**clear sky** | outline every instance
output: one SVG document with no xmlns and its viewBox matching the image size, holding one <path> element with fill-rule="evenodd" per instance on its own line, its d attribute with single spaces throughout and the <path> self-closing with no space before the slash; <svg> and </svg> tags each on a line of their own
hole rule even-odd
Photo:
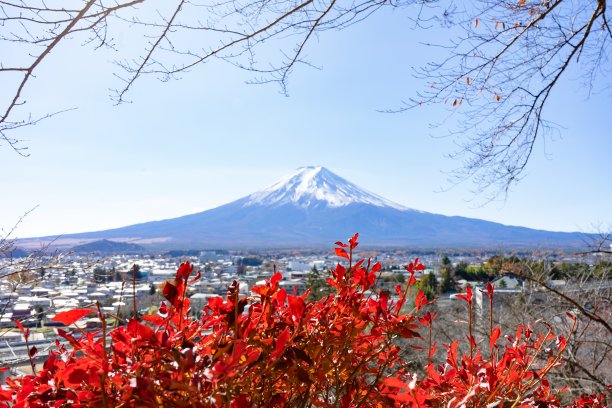
<svg viewBox="0 0 612 408">
<path fill-rule="evenodd" d="M 267 186 L 301 165 L 321 165 L 366 189 L 405 206 L 448 215 L 460 215 L 527 227 L 564 231 L 589 231 L 612 225 L 612 93 L 609 89 L 587 97 L 580 82 L 571 73 L 555 93 L 547 110 L 548 118 L 561 126 L 561 139 L 537 145 L 525 179 L 512 190 L 506 201 L 476 207 L 467 183 L 443 192 L 448 185 L 446 173 L 460 164 L 445 156 L 455 150 L 452 139 L 437 138 L 428 125 L 446 115 L 442 108 L 423 108 L 400 114 L 384 114 L 376 111 L 397 106 L 424 85 L 411 76 L 411 68 L 429 61 L 433 51 L 418 43 L 435 32 L 412 31 L 405 10 L 390 10 L 377 13 L 366 21 L 339 32 L 325 32 L 311 43 L 306 54 L 322 70 L 298 66 L 289 80 L 290 97 L 282 96 L 275 85 L 247 85 L 252 75 L 215 60 L 184 75 L 181 80 L 162 83 L 150 78 L 139 81 L 129 96 L 133 103 L 113 107 L 108 89 L 118 85 L 111 62 L 114 53 L 81 48 L 78 41 L 65 44 L 44 62 L 26 93 L 27 109 L 38 114 L 65 108 L 77 108 L 20 131 L 16 135 L 27 140 L 31 156 L 23 159 L 4 146 L 0 149 L 2 163 L 0 227 L 7 231 L 26 210 L 38 206 L 19 226 L 16 236 L 27 237 L 97 230 L 183 215 L 219 206 Z"/>
</svg>

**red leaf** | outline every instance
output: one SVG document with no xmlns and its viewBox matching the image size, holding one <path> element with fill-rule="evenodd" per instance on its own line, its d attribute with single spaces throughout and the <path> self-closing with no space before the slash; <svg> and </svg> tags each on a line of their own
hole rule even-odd
<svg viewBox="0 0 612 408">
<path fill-rule="evenodd" d="M 487 282 L 486 287 L 487 293 L 490 299 L 492 297 L 494 293 L 494 286 L 489 282 Z"/>
<path fill-rule="evenodd" d="M 472 302 L 473 293 L 470 286 L 468 285 L 466 289 L 466 293 L 464 294 L 457 294 L 456 297 L 460 299 L 465 300 L 470 306 Z"/>
<path fill-rule="evenodd" d="M 23 334 L 25 339 L 27 340 L 29 337 L 29 329 L 25 329 L 21 322 L 17 320 L 15 320 L 15 323 L 16 325 L 20 330 Z"/>
<path fill-rule="evenodd" d="M 435 313 L 432 315 L 429 311 L 422 317 L 418 317 L 419 322 L 423 325 L 427 327 L 431 327 L 433 320 L 435 317 L 436 313 Z"/>
<path fill-rule="evenodd" d="M 415 305 L 417 310 L 418 310 L 423 306 L 427 304 L 427 299 L 423 291 L 424 290 L 420 290 L 417 295 L 415 301 Z"/>
<path fill-rule="evenodd" d="M 81 348 L 81 344 L 70 334 L 59 328 L 57 328 L 56 331 L 59 336 L 65 339 L 77 350 Z M 56 344 L 59 348 L 59 341 L 55 340 L 58 342 Z"/>
<path fill-rule="evenodd" d="M 476 341 L 474 337 L 475 336 L 472 336 L 468 335 L 467 337 L 469 344 L 470 342 L 471 347 L 475 348 L 477 344 L 476 345 Z"/>
<path fill-rule="evenodd" d="M 80 384 L 89 380 L 89 376 L 87 372 L 83 369 L 77 366 L 69 366 L 64 373 L 63 377 L 65 386 L 66 385 L 69 387 L 82 385 Z"/>
<path fill-rule="evenodd" d="M 277 292 L 276 297 L 276 299 L 279 305 L 284 306 L 287 298 L 287 294 L 285 289 L 283 288 L 282 288 Z"/>
<path fill-rule="evenodd" d="M 303 299 L 299 297 L 293 296 L 289 296 L 288 301 L 292 318 L 297 322 L 300 321 L 304 313 L 305 303 Z"/>
<path fill-rule="evenodd" d="M 242 394 L 230 402 L 230 408 L 247 408 L 251 406 L 248 402 L 247 396 L 243 394 Z"/>
<path fill-rule="evenodd" d="M 406 406 L 410 407 L 417 406 L 421 406 L 423 405 L 418 405 L 418 402 L 416 401 L 414 396 L 409 393 L 400 393 L 393 395 L 394 394 L 389 395 L 389 397 L 396 401 L 408 403 L 410 403 L 409 405 L 407 404 L 400 405 L 402 406 Z"/>
<path fill-rule="evenodd" d="M 359 233 L 355 233 L 353 237 L 349 239 L 350 247 L 350 249 L 354 249 L 358 245 L 357 238 L 358 240 Z"/>
<path fill-rule="evenodd" d="M 158 310 L 158 313 L 164 317 L 168 312 L 168 310 L 165 302 L 161 302 L 160 306 Z"/>
<path fill-rule="evenodd" d="M 133 340 L 140 338 L 146 341 L 151 339 L 154 335 L 154 331 L 148 326 L 144 325 L 140 323 L 134 319 L 130 319 L 130 320 L 127 326 L 127 330 L 131 335 Z"/>
<path fill-rule="evenodd" d="M 492 331 L 490 341 L 490 350 L 492 351 L 495 345 L 501 334 L 501 330 L 496 326 Z"/>
<path fill-rule="evenodd" d="M 432 345 L 431 349 L 429 351 L 429 359 L 431 360 L 435 354 L 437 346 L 437 342 L 434 342 Z"/>
<path fill-rule="evenodd" d="M 201 270 L 197 270 L 196 275 L 195 277 L 188 282 L 189 284 L 190 285 L 194 283 L 200 279 L 202 275 L 201 272 Z"/>
<path fill-rule="evenodd" d="M 32 346 L 29 351 L 30 358 L 31 357 L 33 357 L 37 352 L 38 351 L 36 347 L 34 346 Z"/>
<path fill-rule="evenodd" d="M 337 281 L 341 281 L 343 280 L 346 273 L 346 268 L 344 268 L 339 262 L 336 266 L 335 270 L 332 273 L 334 277 L 335 277 Z"/>
<path fill-rule="evenodd" d="M 354 266 L 353 264 L 353 269 L 356 269 L 360 267 L 365 261 L 365 259 L 360 259 Z"/>
<path fill-rule="evenodd" d="M 344 258 L 349 259 L 349 257 L 347 251 L 343 248 L 335 248 L 335 252 L 337 256 Z"/>
<path fill-rule="evenodd" d="M 414 271 L 411 271 L 411 273 L 410 277 L 408 281 L 408 286 L 412 286 L 416 281 L 416 279 L 414 275 Z"/>
<path fill-rule="evenodd" d="M 23 334 L 25 331 L 25 329 L 21 322 L 17 320 L 14 321 L 16 325 L 20 330 Z"/>
<path fill-rule="evenodd" d="M 379 303 L 381 310 L 385 313 L 387 312 L 388 306 L 389 294 L 386 290 L 381 290 L 379 294 Z"/>
<path fill-rule="evenodd" d="M 409 263 L 405 268 L 408 272 L 413 273 L 416 271 L 421 271 L 425 269 L 425 267 L 423 264 L 419 263 L 419 258 L 415 258 L 414 262 Z"/>
<path fill-rule="evenodd" d="M 13 390 L 8 389 L 6 390 L 2 388 L 0 388 L 0 401 L 13 401 Z M 10 405 L 6 405 L 4 406 L 8 406 Z"/>
<path fill-rule="evenodd" d="M 186 281 L 188 277 L 189 277 L 193 270 L 193 266 L 188 262 L 183 262 L 185 263 L 182 263 L 177 271 L 176 278 L 178 279 L 179 277 Z"/>
<path fill-rule="evenodd" d="M 384 378 L 384 382 L 386 386 L 394 388 L 397 388 L 408 391 L 409 390 L 408 385 L 404 382 L 395 377 Z"/>
<path fill-rule="evenodd" d="M 270 282 L 271 286 L 275 286 L 282 278 L 282 275 L 278 272 L 277 272 L 271 277 Z"/>
<path fill-rule="evenodd" d="M 271 354 L 271 358 L 277 358 L 281 356 L 285 348 L 285 346 L 290 337 L 290 333 L 288 328 L 285 328 L 281 333 L 278 338 L 276 342 L 275 351 Z"/>
<path fill-rule="evenodd" d="M 456 367 L 457 366 L 458 358 L 457 349 L 459 342 L 460 341 L 456 340 L 452 342 L 450 346 L 446 346 L 448 350 L 447 355 L 447 363 L 451 365 L 452 367 Z"/>
<path fill-rule="evenodd" d="M 57 322 L 63 323 L 65 325 L 69 325 L 88 315 L 97 312 L 93 309 L 75 309 L 67 311 L 58 313 L 50 320 Z"/>
<path fill-rule="evenodd" d="M 564 350 L 567 343 L 567 341 L 565 337 L 563 336 L 559 336 L 557 339 L 556 344 L 559 350 Z"/>
<path fill-rule="evenodd" d="M 162 325 L 165 321 L 162 317 L 156 314 L 152 314 L 150 315 L 146 315 L 142 316 L 142 320 L 143 320 L 152 324 L 158 326 Z"/>
<path fill-rule="evenodd" d="M 165 298 L 174 306 L 176 306 L 176 303 L 178 295 L 178 291 L 175 285 L 168 281 L 167 281 L 164 286 L 162 290 L 162 293 Z"/>
</svg>

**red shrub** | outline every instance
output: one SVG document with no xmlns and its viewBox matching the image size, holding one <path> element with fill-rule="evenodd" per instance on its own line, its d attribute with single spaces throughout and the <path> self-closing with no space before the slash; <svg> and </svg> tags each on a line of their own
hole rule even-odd
<svg viewBox="0 0 612 408">
<path fill-rule="evenodd" d="M 192 278 L 193 268 L 188 262 L 181 265 L 174 280 L 162 289 L 168 304 L 162 304 L 157 314 L 145 316 L 112 330 L 107 329 L 105 316 L 99 308 L 83 309 L 58 314 L 54 320 L 69 324 L 90 313 L 97 313 L 104 325 L 98 333 L 83 333 L 78 337 L 58 329 L 58 334 L 70 343 L 69 350 L 59 344 L 36 374 L 10 380 L 0 394 L 1 405 L 16 407 L 222 407 L 316 406 L 320 407 L 459 406 L 558 406 L 558 400 L 546 381 L 546 374 L 559 363 L 567 340 L 554 336 L 548 326 L 537 334 L 532 327 L 519 327 L 514 338 L 507 337 L 507 347 L 499 346 L 500 329 L 491 327 L 488 359 L 484 359 L 469 331 L 470 355 L 457 355 L 457 340 L 448 346 L 447 364 L 436 366 L 430 362 L 422 379 L 413 374 L 398 345 L 397 338 L 419 338 L 419 324 L 430 328 L 435 314 L 428 313 L 417 319 L 416 314 L 428 302 L 421 291 L 414 300 L 415 308 L 407 314 L 404 309 L 414 277 L 403 287 L 397 285 L 394 300 L 386 291 L 370 294 L 381 266 L 368 260 L 353 261 L 353 251 L 357 244 L 357 234 L 346 244 L 337 242 L 336 254 L 349 262 L 347 267 L 338 264 L 328 282 L 337 292 L 317 302 L 306 301 L 307 294 L 294 297 L 278 286 L 282 276 L 277 272 L 264 286 L 253 287 L 253 297 L 240 299 L 237 281 L 231 285 L 225 298 L 213 298 L 209 302 L 200 321 L 189 317 L 190 302 L 186 295 L 188 285 L 200 278 L 199 270 Z M 604 406 L 603 396 L 576 400 L 575 407 Z M 425 267 L 416 260 L 406 267 L 411 274 Z M 537 363 L 536 356 L 549 355 L 546 364 Z M 430 361 L 436 345 L 429 336 Z M 471 291 L 462 296 L 471 309 Z"/>
</svg>

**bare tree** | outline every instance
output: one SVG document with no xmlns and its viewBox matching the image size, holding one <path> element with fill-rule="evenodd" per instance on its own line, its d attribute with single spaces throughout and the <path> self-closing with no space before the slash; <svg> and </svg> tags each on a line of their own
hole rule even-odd
<svg viewBox="0 0 612 408">
<path fill-rule="evenodd" d="M 459 115 L 458 128 L 450 133 L 456 137 L 460 149 L 452 156 L 462 160 L 462 166 L 454 175 L 455 183 L 469 178 L 476 184 L 475 192 L 491 199 L 506 195 L 510 187 L 522 178 L 537 141 L 541 141 L 556 127 L 546 119 L 546 106 L 559 82 L 579 72 L 588 94 L 595 90 L 601 90 L 609 86 L 610 58 L 612 39 L 606 0 L 530 0 L 504 1 L 480 0 L 466 10 L 445 13 L 446 22 L 457 30 L 458 36 L 448 44 L 443 46 L 446 56 L 441 62 L 431 63 L 416 73 L 430 83 L 425 90 L 405 104 L 403 110 L 424 104 L 445 103 Z"/>
<path fill-rule="evenodd" d="M 612 305 L 610 301 L 612 293 L 612 264 L 600 259 L 601 270 L 596 271 L 595 265 L 583 268 L 578 268 L 564 278 L 562 285 L 556 286 L 551 279 L 554 265 L 542 262 L 526 263 L 522 276 L 531 284 L 522 302 L 523 307 L 515 302 L 512 309 L 516 320 L 525 316 L 520 311 L 541 317 L 551 322 L 564 320 L 564 312 L 569 310 L 579 318 L 576 333 L 572 337 L 564 359 L 566 364 L 553 375 L 560 377 L 577 391 L 603 392 L 612 380 L 610 368 L 612 367 L 612 328 L 609 323 L 612 316 Z"/>
<path fill-rule="evenodd" d="M 20 287 L 34 284 L 42 279 L 40 272 L 46 268 L 53 268 L 58 264 L 60 254 L 48 252 L 48 246 L 43 246 L 38 250 L 26 255 L 24 251 L 16 246 L 16 239 L 14 236 L 16 230 L 25 217 L 33 211 L 32 209 L 19 218 L 13 227 L 8 230 L 0 230 L 0 293 L 3 298 L 0 304 L 0 317 L 2 319 L 7 311 L 18 296 L 17 292 Z M 0 339 L 6 332 L 6 330 L 0 330 Z M 36 316 L 31 317 L 32 321 Z"/>
<path fill-rule="evenodd" d="M 609 227 L 607 231 L 601 230 L 600 228 L 600 232 L 587 237 L 585 241 L 585 245 L 590 249 L 582 254 L 598 254 L 602 256 L 608 255 L 612 255 L 612 227 Z"/>
<path fill-rule="evenodd" d="M 491 332 L 491 327 L 500 326 L 502 333 L 512 336 L 520 325 L 532 324 L 536 327 L 551 327 L 555 333 L 567 335 L 567 331 L 575 322 L 567 313 L 577 318 L 575 330 L 569 338 L 568 348 L 563 356 L 564 363 L 551 374 L 551 385 L 556 382 L 570 385 L 568 396 L 586 393 L 606 392 L 606 387 L 612 382 L 612 329 L 610 325 L 612 314 L 612 260 L 607 254 L 585 253 L 568 255 L 576 258 L 569 262 L 546 260 L 536 254 L 512 264 L 511 272 L 522 279 L 523 284 L 513 288 L 505 288 L 500 285 L 495 289 L 491 305 L 485 286 L 474 287 L 473 333 L 484 354 L 488 352 L 487 342 Z M 438 312 L 433 324 L 433 337 L 440 344 L 450 344 L 454 339 L 465 338 L 469 324 L 466 302 L 442 296 L 438 301 L 428 306 L 432 312 Z M 436 363 L 443 363 L 445 358 L 444 348 L 440 347 L 434 358 Z M 543 353 L 540 357 L 544 363 L 548 355 Z M 463 344 L 463 353 L 468 351 L 467 344 Z M 506 264 L 503 270 L 507 273 L 510 265 Z"/>
<path fill-rule="evenodd" d="M 24 102 L 27 87 L 38 67 L 59 44 L 74 39 L 97 48 L 104 47 L 116 48 L 115 33 L 122 28 L 128 27 L 133 41 L 144 40 L 140 55 L 126 57 L 116 62 L 118 69 L 116 74 L 121 83 L 112 95 L 116 103 L 125 102 L 128 92 L 139 77 L 153 75 L 166 82 L 214 58 L 219 58 L 255 73 L 258 82 L 277 82 L 286 92 L 287 77 L 298 63 L 306 63 L 303 57 L 307 43 L 318 33 L 325 30 L 343 28 L 361 20 L 383 6 L 395 7 L 426 3 L 428 0 L 365 0 L 345 3 L 334 0 L 299 0 L 281 1 L 239 0 L 235 1 L 217 0 L 208 1 L 182 0 L 160 2 L 152 0 L 81 0 L 75 1 L 9 0 L 0 2 L 0 44 L 12 53 L 3 53 L 0 62 L 0 75 L 14 87 L 4 92 L 0 116 L 0 139 L 21 154 L 26 154 L 24 146 L 10 136 L 10 130 L 37 122 L 41 118 L 33 118 L 29 115 L 17 120 L 19 108 Z M 279 50 L 275 59 L 259 62 L 255 52 L 270 45 Z"/>
</svg>

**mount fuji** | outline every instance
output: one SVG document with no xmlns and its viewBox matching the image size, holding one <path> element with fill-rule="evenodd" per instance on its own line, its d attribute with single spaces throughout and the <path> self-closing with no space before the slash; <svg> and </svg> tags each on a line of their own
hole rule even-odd
<svg viewBox="0 0 612 408">
<path fill-rule="evenodd" d="M 106 239 L 167 247 L 232 248 L 244 247 L 261 248 L 275 248 L 327 246 L 359 231 L 365 245 L 397 247 L 439 248 L 443 247 L 528 248 L 579 247 L 583 242 L 581 234 L 538 230 L 469 218 L 435 214 L 408 208 L 366 191 L 323 167 L 302 167 L 269 187 L 232 202 L 213 209 L 176 218 L 139 224 L 103 231 L 65 235 L 60 240 L 74 244 Z"/>
</svg>

